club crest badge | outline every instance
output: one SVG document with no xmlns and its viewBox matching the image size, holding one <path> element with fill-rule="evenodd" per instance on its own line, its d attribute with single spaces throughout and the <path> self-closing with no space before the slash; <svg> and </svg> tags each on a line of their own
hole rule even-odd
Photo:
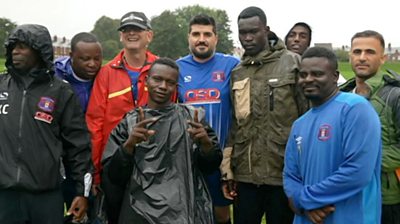
<svg viewBox="0 0 400 224">
<path fill-rule="evenodd" d="M 225 81 L 225 75 L 223 71 L 215 71 L 217 72 L 213 72 L 212 75 L 212 81 L 217 82 L 221 82 Z"/>
<path fill-rule="evenodd" d="M 328 141 L 326 140 L 330 139 L 331 135 L 331 131 L 332 127 L 330 125 L 326 124 L 322 125 L 321 125 L 319 129 L 318 135 L 318 139 L 321 141 Z"/>
<path fill-rule="evenodd" d="M 55 106 L 55 102 L 52 98 L 48 97 L 41 97 L 39 103 L 38 102 L 38 107 L 42 110 L 47 112 L 51 112 L 53 111 Z"/>
</svg>

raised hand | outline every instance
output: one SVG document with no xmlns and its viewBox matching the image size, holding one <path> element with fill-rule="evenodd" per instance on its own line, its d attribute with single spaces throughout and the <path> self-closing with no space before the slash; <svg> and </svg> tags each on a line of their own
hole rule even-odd
<svg viewBox="0 0 400 224">
<path fill-rule="evenodd" d="M 188 120 L 189 125 L 192 126 L 188 129 L 188 133 L 189 131 L 191 137 L 194 141 L 199 143 L 205 153 L 209 151 L 212 147 L 212 142 L 210 138 L 209 139 L 208 134 L 203 125 L 199 122 L 198 117 L 198 111 L 199 110 L 195 109 L 194 114 L 193 121 Z"/>
<path fill-rule="evenodd" d="M 158 117 L 154 117 L 146 119 L 145 118 L 144 112 L 142 107 L 138 107 L 139 111 L 138 121 L 134 127 L 133 128 L 129 136 L 127 141 L 124 144 L 124 148 L 128 154 L 133 154 L 135 149 L 135 145 L 141 142 L 146 141 L 147 141 L 149 137 L 155 134 L 155 130 L 150 130 L 146 128 L 147 125 L 155 122 L 160 118 Z"/>
</svg>

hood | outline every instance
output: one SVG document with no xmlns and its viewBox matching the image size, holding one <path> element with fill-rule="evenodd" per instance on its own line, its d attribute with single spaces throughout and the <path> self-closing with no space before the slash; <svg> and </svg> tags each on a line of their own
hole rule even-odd
<svg viewBox="0 0 400 224">
<path fill-rule="evenodd" d="M 54 74 L 53 67 L 53 50 L 52 41 L 51 37 L 47 28 L 41 25 L 33 24 L 25 24 L 16 27 L 10 34 L 8 38 L 5 43 L 6 53 L 6 64 L 7 69 L 13 69 L 12 62 L 12 51 L 15 45 L 18 41 L 23 42 L 34 49 L 34 50 L 38 51 L 41 58 L 45 63 L 45 67 L 46 73 L 50 74 Z"/>
<path fill-rule="evenodd" d="M 65 78 L 73 74 L 73 72 L 71 64 L 71 58 L 68 56 L 60 56 L 62 57 L 58 57 L 54 62 L 54 68 L 57 75 L 63 78 Z"/>
<path fill-rule="evenodd" d="M 263 64 L 279 60 L 282 54 L 286 49 L 283 41 L 279 38 L 277 42 L 273 47 L 269 46 L 269 42 L 267 41 L 266 45 L 263 51 L 259 52 L 258 54 L 254 56 L 250 56 L 244 55 L 242 58 L 242 62 L 241 64 L 245 66 L 249 65 L 258 64 Z"/>
</svg>

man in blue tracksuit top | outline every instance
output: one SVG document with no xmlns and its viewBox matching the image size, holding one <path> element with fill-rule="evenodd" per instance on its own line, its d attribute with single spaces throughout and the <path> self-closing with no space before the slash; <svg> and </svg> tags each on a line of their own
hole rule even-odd
<svg viewBox="0 0 400 224">
<path fill-rule="evenodd" d="M 239 63 L 239 59 L 232 56 L 219 53 L 215 53 L 216 46 L 218 40 L 215 21 L 212 17 L 205 15 L 197 15 L 192 18 L 189 25 L 189 30 L 188 39 L 190 52 L 192 53 L 176 61 L 180 68 L 179 84 L 178 89 L 179 97 L 179 101 L 199 107 L 203 107 L 206 112 L 206 120 L 216 132 L 221 148 L 223 149 L 227 140 L 231 122 L 230 78 L 230 74 L 233 68 Z M 230 219 L 229 200 L 225 199 L 222 193 L 220 181 L 222 176 L 219 171 L 206 177 L 206 181 L 212 197 L 215 213 L 217 223 L 229 223 Z"/>
<path fill-rule="evenodd" d="M 298 82 L 305 95 L 311 102 L 313 108 L 294 122 L 286 149 L 284 173 L 284 188 L 292 208 L 296 213 L 294 223 L 323 223 L 327 224 L 340 223 L 354 223 L 373 224 L 380 223 L 381 199 L 380 191 L 381 137 L 379 118 L 370 103 L 364 98 L 355 94 L 339 92 L 336 84 L 338 79 L 337 58 L 333 52 L 323 48 L 315 47 L 307 50 L 302 56 Z"/>
<path fill-rule="evenodd" d="M 74 36 L 71 41 L 71 49 L 70 56 L 57 58 L 54 63 L 55 67 L 55 75 L 63 80 L 67 81 L 71 86 L 77 96 L 85 114 L 94 80 L 102 64 L 102 48 L 96 37 L 92 34 L 84 32 L 80 32 Z"/>
<path fill-rule="evenodd" d="M 102 56 L 102 50 L 101 45 L 97 39 L 92 33 L 82 32 L 75 35 L 74 36 L 71 41 L 71 49 L 70 56 L 57 58 L 54 62 L 55 72 L 55 76 L 69 83 L 78 99 L 83 112 L 86 113 L 86 111 L 92 88 L 94 80 L 101 67 L 103 57 Z M 71 170 L 65 168 L 65 178 L 62 184 L 64 200 L 66 204 L 67 208 L 69 208 L 76 193 L 73 187 L 73 183 L 70 177 L 71 175 Z M 94 210 L 92 203 L 93 203 L 92 196 L 89 201 L 89 216 L 93 216 Z"/>
</svg>

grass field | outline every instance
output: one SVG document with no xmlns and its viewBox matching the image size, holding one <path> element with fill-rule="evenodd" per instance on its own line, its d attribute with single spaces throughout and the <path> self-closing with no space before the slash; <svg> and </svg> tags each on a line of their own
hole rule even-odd
<svg viewBox="0 0 400 224">
<path fill-rule="evenodd" d="M 4 71 L 5 69 L 5 58 L 0 58 L 0 72 Z"/>
<path fill-rule="evenodd" d="M 351 67 L 350 63 L 346 62 L 340 62 L 339 65 L 339 70 L 343 76 L 347 79 L 348 79 L 354 76 Z M 381 72 L 385 72 L 384 69 L 390 69 L 400 74 L 400 62 L 386 62 L 382 67 L 383 71 Z"/>
</svg>

